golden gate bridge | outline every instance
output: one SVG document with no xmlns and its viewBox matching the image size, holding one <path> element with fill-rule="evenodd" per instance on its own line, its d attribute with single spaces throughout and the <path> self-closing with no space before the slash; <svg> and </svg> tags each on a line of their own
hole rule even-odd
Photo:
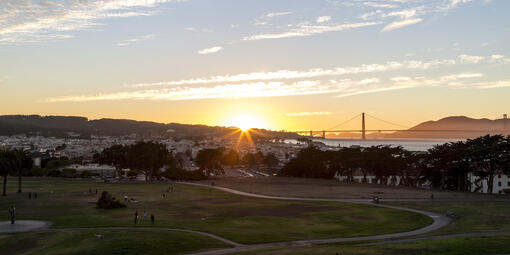
<svg viewBox="0 0 510 255">
<path fill-rule="evenodd" d="M 327 133 L 361 133 L 361 139 L 366 140 L 366 134 L 376 132 L 380 133 L 391 132 L 453 132 L 476 133 L 499 133 L 501 134 L 506 133 L 510 133 L 508 122 L 507 114 L 503 114 L 503 128 L 500 130 L 481 130 L 461 129 L 463 130 L 455 129 L 456 130 L 450 129 L 451 130 L 443 129 L 416 129 L 412 128 L 379 118 L 363 112 L 337 125 L 328 129 L 322 130 L 293 131 L 295 133 L 312 138 L 321 138 L 325 139 Z M 399 127 L 398 129 L 366 129 L 366 117 L 369 117 L 392 126 Z M 361 129 L 337 129 L 342 126 L 347 124 L 361 116 Z"/>
</svg>

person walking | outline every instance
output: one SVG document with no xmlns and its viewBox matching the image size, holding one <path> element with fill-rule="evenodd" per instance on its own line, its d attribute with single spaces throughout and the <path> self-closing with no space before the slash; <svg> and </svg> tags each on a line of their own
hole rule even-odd
<svg viewBox="0 0 510 255">
<path fill-rule="evenodd" d="M 138 212 L 136 211 L 135 210 L 134 217 L 134 223 L 136 226 L 138 217 Z"/>
<path fill-rule="evenodd" d="M 147 215 L 147 213 L 145 209 L 143 215 L 143 219 L 145 222 Z"/>
<path fill-rule="evenodd" d="M 28 197 L 30 201 L 31 198 L 31 192 L 29 192 Z"/>
<path fill-rule="evenodd" d="M 37 199 L 38 196 L 36 192 L 34 192 L 34 199 Z"/>
<path fill-rule="evenodd" d="M 14 224 L 15 222 L 15 210 L 16 210 L 14 206 L 11 206 L 11 208 L 9 210 L 11 222 L 11 224 Z"/>
<path fill-rule="evenodd" d="M 153 226 L 155 222 L 155 218 L 153 214 L 152 213 L 150 217 L 151 219 L 151 223 Z"/>
</svg>

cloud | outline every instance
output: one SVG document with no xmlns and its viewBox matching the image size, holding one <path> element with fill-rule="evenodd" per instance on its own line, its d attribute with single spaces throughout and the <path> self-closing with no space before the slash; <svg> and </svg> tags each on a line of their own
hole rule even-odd
<svg viewBox="0 0 510 255">
<path fill-rule="evenodd" d="M 292 14 L 292 12 L 276 12 L 272 13 L 269 13 L 265 15 L 265 17 L 270 18 L 281 16 L 285 16 L 286 15 Z"/>
<path fill-rule="evenodd" d="M 219 75 L 213 76 L 171 81 L 151 83 L 144 83 L 125 85 L 128 87 L 138 88 L 142 87 L 165 86 L 197 85 L 202 84 L 213 84 L 239 82 L 261 81 L 280 80 L 303 79 L 309 79 L 318 77 L 339 76 L 352 74 L 356 74 L 382 72 L 410 69 L 419 69 L 424 70 L 438 66 L 446 66 L 456 64 L 455 60 L 445 59 L 438 59 L 425 62 L 416 60 L 396 61 L 392 61 L 382 64 L 365 64 L 357 66 L 338 67 L 329 69 L 318 68 L 314 68 L 306 70 L 280 70 L 272 72 L 256 72 L 231 75 Z"/>
<path fill-rule="evenodd" d="M 401 28 L 407 26 L 411 25 L 416 24 L 423 21 L 423 19 L 419 18 L 414 18 L 416 19 L 412 19 L 397 21 L 393 22 L 385 26 L 382 30 L 384 32 L 386 32 Z"/>
<path fill-rule="evenodd" d="M 324 23 L 330 20 L 331 20 L 331 16 L 321 16 L 316 19 L 316 23 Z"/>
<path fill-rule="evenodd" d="M 300 117 L 317 116 L 323 116 L 332 115 L 332 112 L 295 112 L 293 113 L 287 113 L 286 116 L 291 117 Z"/>
<path fill-rule="evenodd" d="M 375 8 L 397 8 L 398 6 L 393 4 L 387 3 L 368 2 L 364 2 L 363 5 Z"/>
<path fill-rule="evenodd" d="M 458 56 L 460 60 L 466 63 L 476 64 L 485 59 L 485 57 L 479 56 L 475 56 L 464 54 Z"/>
<path fill-rule="evenodd" d="M 490 81 L 475 83 L 466 83 L 465 81 L 480 79 L 486 75 L 479 73 L 459 73 L 434 77 L 408 77 L 404 76 L 394 77 L 387 81 L 383 81 L 378 78 L 370 78 L 359 80 L 344 79 L 323 81 L 319 80 L 304 80 L 287 82 L 279 81 L 232 83 L 210 86 L 203 86 L 197 87 L 187 86 L 157 89 L 149 89 L 90 95 L 64 96 L 49 98 L 43 102 L 81 102 L 113 100 L 168 100 L 172 101 L 185 100 L 252 98 L 293 96 L 316 95 L 334 95 L 338 97 L 344 97 L 362 94 L 396 90 L 417 87 L 426 87 L 447 86 L 455 88 L 486 88 L 509 87 L 510 80 L 496 81 Z M 291 116 L 303 116 L 318 115 L 319 111 L 311 113 L 296 113 Z M 326 115 L 323 111 L 322 115 Z"/>
<path fill-rule="evenodd" d="M 113 0 L 91 1 L 75 0 L 61 1 L 40 0 L 42 1 L 10 1 L 6 4 L 0 3 L 0 12 L 2 15 L 0 19 L 0 41 L 13 43 L 18 42 L 35 42 L 54 39 L 57 34 L 59 38 L 66 38 L 68 32 L 81 30 L 100 25 L 97 21 L 104 19 L 154 15 L 156 13 L 152 8 L 164 3 L 170 2 L 173 0 Z"/>
<path fill-rule="evenodd" d="M 223 48 L 219 46 L 215 46 L 215 47 L 208 48 L 197 51 L 197 53 L 203 55 L 207 54 L 211 54 L 216 53 L 222 50 Z"/>
<path fill-rule="evenodd" d="M 244 37 L 242 40 L 245 41 L 250 41 L 270 39 L 276 39 L 294 37 L 302 37 L 325 33 L 328 32 L 340 31 L 357 28 L 366 27 L 376 25 L 381 23 L 379 22 L 362 22 L 360 23 L 352 23 L 337 25 L 301 25 L 300 27 L 286 31 L 278 33 L 271 33 L 261 34 Z"/>
<path fill-rule="evenodd" d="M 134 44 L 141 43 L 139 42 L 150 40 L 156 38 L 156 35 L 154 34 L 147 34 L 149 35 L 145 35 L 137 37 L 130 39 L 125 40 L 121 42 L 117 43 L 117 46 L 122 46 L 120 47 L 127 46 Z"/>
<path fill-rule="evenodd" d="M 471 85 L 479 89 L 488 89 L 499 88 L 510 87 L 510 80 L 500 80 L 502 81 L 485 82 L 479 83 L 475 83 Z"/>
<path fill-rule="evenodd" d="M 267 97 L 275 97 L 305 95 L 330 93 L 336 91 L 331 86 L 323 85 L 317 81 L 299 81 L 294 83 L 274 82 L 262 82 L 218 85 L 211 87 L 182 87 L 152 90 L 146 90 L 105 94 L 57 97 L 46 99 L 45 102 L 82 102 L 106 100 L 148 99 L 151 100 L 172 100 L 170 101 L 183 100 L 214 99 L 248 98 Z"/>
</svg>

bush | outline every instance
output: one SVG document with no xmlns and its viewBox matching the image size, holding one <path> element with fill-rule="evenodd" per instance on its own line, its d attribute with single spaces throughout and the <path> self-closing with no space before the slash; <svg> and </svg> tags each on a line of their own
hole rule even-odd
<svg viewBox="0 0 510 255">
<path fill-rule="evenodd" d="M 124 208 L 127 206 L 119 201 L 108 192 L 107 191 L 103 191 L 100 198 L 98 200 L 96 204 L 98 209 L 109 209 Z"/>
<path fill-rule="evenodd" d="M 191 171 L 187 171 L 183 169 L 178 168 L 174 168 L 172 169 L 168 169 L 160 175 L 171 180 L 186 181 L 192 181 L 203 180 L 207 179 L 207 176 L 205 175 L 203 171 L 199 170 Z"/>
<path fill-rule="evenodd" d="M 76 169 L 70 168 L 64 168 L 63 170 L 62 168 L 61 175 L 62 177 L 66 177 L 71 178 L 76 177 L 76 173 L 77 173 Z"/>
<path fill-rule="evenodd" d="M 48 172 L 47 176 L 50 177 L 62 177 L 62 175 L 61 171 L 57 170 L 52 170 Z"/>
</svg>

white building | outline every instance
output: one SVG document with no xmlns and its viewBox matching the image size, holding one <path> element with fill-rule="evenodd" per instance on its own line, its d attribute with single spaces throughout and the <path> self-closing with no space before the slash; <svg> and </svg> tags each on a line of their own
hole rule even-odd
<svg viewBox="0 0 510 255">
<path fill-rule="evenodd" d="M 503 194 L 507 193 L 507 195 L 510 191 L 510 176 L 503 174 L 499 174 L 494 177 L 493 184 L 493 193 L 496 194 Z M 468 173 L 468 179 L 471 184 L 471 192 L 486 193 L 488 193 L 488 181 L 485 177 L 483 179 L 478 176 L 476 176 L 472 173 Z"/>
</svg>

